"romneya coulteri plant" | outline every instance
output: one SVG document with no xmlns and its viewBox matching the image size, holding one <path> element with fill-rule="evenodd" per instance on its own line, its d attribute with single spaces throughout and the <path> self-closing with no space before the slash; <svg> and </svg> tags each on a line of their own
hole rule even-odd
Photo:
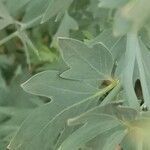
<svg viewBox="0 0 150 150">
<path fill-rule="evenodd" d="M 1 0 L 0 7 L 0 27 L 2 31 L 10 24 L 15 26 L 16 31 L 5 37 L 0 42 L 1 45 L 18 37 L 23 45 L 25 51 L 26 61 L 29 67 L 35 74 L 21 85 L 25 92 L 35 95 L 48 98 L 50 101 L 40 105 L 29 113 L 28 117 L 24 120 L 11 137 L 7 148 L 10 150 L 122 150 L 150 150 L 150 114 L 149 110 L 150 106 L 150 41 L 150 28 L 149 24 L 150 16 L 150 0 L 37 0 L 33 1 L 29 0 Z M 51 67 L 51 69 L 41 69 L 38 71 L 36 67 L 32 67 L 31 52 L 41 59 L 48 60 L 57 57 L 59 67 Z M 51 52 L 47 52 L 43 53 L 44 46 L 40 47 L 39 42 L 35 36 L 29 36 L 40 33 L 41 25 L 51 38 L 51 40 L 47 42 Z M 15 17 L 17 12 L 23 13 L 19 19 Z M 52 51 L 53 48 L 56 52 Z"/>
</svg>

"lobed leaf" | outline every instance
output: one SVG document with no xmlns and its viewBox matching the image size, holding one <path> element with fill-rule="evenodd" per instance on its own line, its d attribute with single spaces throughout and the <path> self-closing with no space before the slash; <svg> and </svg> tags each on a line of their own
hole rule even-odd
<svg viewBox="0 0 150 150">
<path fill-rule="evenodd" d="M 58 71 L 45 71 L 43 72 L 38 74 L 34 76 L 22 85 L 23 89 L 28 92 L 32 94 L 40 95 L 41 96 L 45 96 L 54 100 L 59 104 L 64 105 L 68 105 L 68 106 L 80 101 L 93 95 L 97 93 L 98 91 L 99 90 L 89 85 L 84 82 L 70 80 L 61 78 Z"/>
<path fill-rule="evenodd" d="M 90 48 L 83 43 L 77 40 L 64 38 L 60 38 L 59 40 L 59 44 L 61 51 L 63 57 L 65 62 L 67 63 L 70 68 L 70 69 L 66 71 L 61 74 L 61 77 L 79 80 L 87 80 L 85 79 L 91 80 L 96 79 L 103 80 L 107 79 L 108 80 L 110 79 L 111 81 L 111 73 L 113 66 L 113 59 L 111 54 L 103 45 L 99 44 L 95 45 L 91 48 Z"/>
</svg>

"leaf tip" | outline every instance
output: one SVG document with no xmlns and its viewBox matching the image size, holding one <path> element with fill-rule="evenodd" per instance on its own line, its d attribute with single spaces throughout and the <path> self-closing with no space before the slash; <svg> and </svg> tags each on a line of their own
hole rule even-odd
<svg viewBox="0 0 150 150">
<path fill-rule="evenodd" d="M 11 144 L 9 144 L 6 149 L 9 150 L 11 150 L 10 145 Z"/>
<path fill-rule="evenodd" d="M 59 37 L 57 38 L 58 42 L 59 45 L 68 39 L 70 38 L 63 37 Z"/>
<path fill-rule="evenodd" d="M 43 17 L 40 23 L 41 24 L 45 23 L 45 19 L 44 21 Z"/>
<path fill-rule="evenodd" d="M 27 81 L 23 83 L 19 86 L 24 90 L 25 91 L 26 91 L 26 87 Z"/>
</svg>

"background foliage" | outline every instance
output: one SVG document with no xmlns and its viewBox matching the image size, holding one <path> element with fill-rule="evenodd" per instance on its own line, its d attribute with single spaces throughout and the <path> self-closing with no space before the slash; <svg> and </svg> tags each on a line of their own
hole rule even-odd
<svg viewBox="0 0 150 150">
<path fill-rule="evenodd" d="M 117 150 L 150 150 L 149 140 L 150 134 L 150 114 L 149 110 L 150 104 L 150 68 L 149 64 L 150 52 L 150 44 L 149 40 L 150 36 L 149 18 L 150 4 L 149 0 L 0 0 L 0 150 L 8 149 L 13 150 Z"/>
</svg>

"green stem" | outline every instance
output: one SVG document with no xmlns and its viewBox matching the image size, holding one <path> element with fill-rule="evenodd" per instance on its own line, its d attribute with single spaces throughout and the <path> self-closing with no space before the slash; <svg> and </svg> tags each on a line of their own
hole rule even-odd
<svg viewBox="0 0 150 150">
<path fill-rule="evenodd" d="M 17 36 L 18 32 L 17 30 L 16 32 L 15 32 L 11 34 L 5 38 L 1 40 L 0 41 L 0 46 L 7 42 L 13 38 Z"/>
<path fill-rule="evenodd" d="M 113 80 L 115 81 L 111 81 L 113 82 L 108 86 L 102 89 L 94 95 L 88 98 L 89 99 L 91 99 L 97 97 L 101 97 L 102 96 L 113 89 L 115 86 L 119 84 L 119 80 Z"/>
<path fill-rule="evenodd" d="M 115 86 L 117 87 L 113 87 L 115 88 L 109 93 L 111 94 L 107 94 L 109 95 L 104 99 L 100 105 L 103 106 L 111 102 L 119 92 L 120 91 L 122 86 L 121 87 L 121 83 L 117 83 L 119 84 Z"/>
<path fill-rule="evenodd" d="M 7 42 L 18 35 L 18 33 L 25 30 L 29 28 L 33 25 L 37 23 L 42 17 L 42 15 L 37 17 L 36 18 L 29 22 L 25 24 L 20 24 L 22 26 L 19 28 L 20 29 L 16 31 L 5 38 L 1 40 L 0 41 L 0 46 Z M 20 22 L 17 23 L 18 25 L 19 23 Z"/>
</svg>

